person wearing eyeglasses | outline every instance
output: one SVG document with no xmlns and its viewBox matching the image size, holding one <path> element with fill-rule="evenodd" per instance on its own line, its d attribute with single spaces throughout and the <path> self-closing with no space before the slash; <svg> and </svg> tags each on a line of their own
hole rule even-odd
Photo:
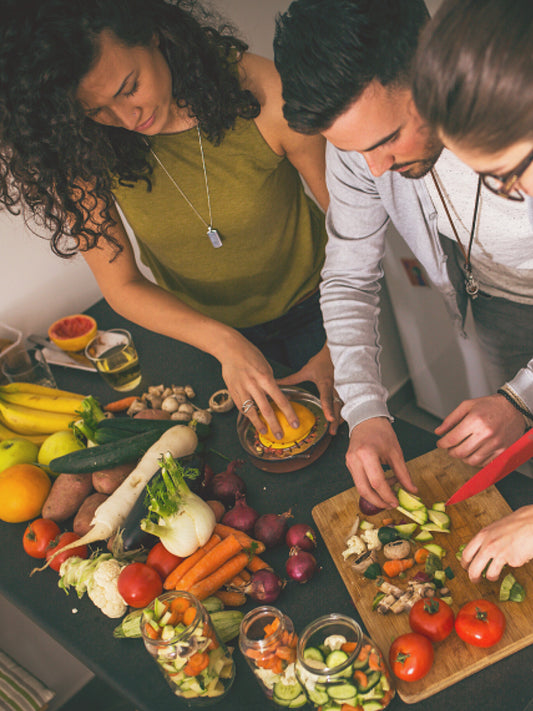
<svg viewBox="0 0 533 711">
<path fill-rule="evenodd" d="M 478 173 L 483 187 L 511 204 L 527 204 L 533 217 L 533 3 L 529 0 L 445 0 L 421 37 L 414 73 L 413 94 L 419 112 L 456 156 Z M 487 578 L 496 580 L 505 564 L 517 568 L 533 558 L 533 505 L 526 505 L 481 530 L 464 549 L 461 561 L 472 580 L 479 580 L 484 571 Z M 508 262 L 515 262 L 517 276 L 530 277 L 532 287 L 522 292 L 524 318 L 530 312 L 533 299 L 533 273 L 525 252 L 518 246 L 514 255 L 508 245 Z M 521 385 L 527 398 L 533 391 L 531 361 L 521 372 Z M 516 338 L 528 338 L 527 323 L 517 324 Z"/>
<path fill-rule="evenodd" d="M 383 470 L 388 465 L 404 487 L 414 490 L 387 408 L 387 393 L 381 381 L 378 321 L 380 284 L 387 226 L 392 222 L 424 269 L 429 281 L 439 290 L 454 324 L 461 330 L 469 299 L 492 387 L 492 394 L 460 403 L 437 428 L 438 444 L 455 457 L 474 466 L 483 466 L 520 437 L 533 419 L 533 229 L 524 200 L 504 200 L 493 192 L 490 178 L 482 179 L 443 144 L 439 133 L 419 114 L 412 95 L 413 65 L 421 33 L 430 18 L 424 0 L 294 0 L 277 20 L 274 44 L 275 62 L 282 81 L 285 116 L 291 128 L 305 134 L 320 134 L 328 140 L 326 174 L 330 200 L 327 216 L 328 243 L 321 287 L 321 305 L 335 372 L 335 386 L 344 404 L 342 413 L 351 433 L 346 462 L 359 493 L 378 507 L 396 506 L 397 501 Z M 515 156 L 518 164 L 532 148 L 531 142 Z M 518 117 L 506 111 L 505 122 L 511 126 Z M 513 162 L 488 167 L 511 171 Z M 432 81 L 437 85 L 444 79 L 439 75 Z M 522 196 L 512 189 L 512 198 Z"/>
</svg>

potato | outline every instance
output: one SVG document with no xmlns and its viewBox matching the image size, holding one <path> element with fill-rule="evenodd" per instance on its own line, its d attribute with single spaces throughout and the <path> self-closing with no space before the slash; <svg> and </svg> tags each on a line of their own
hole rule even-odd
<svg viewBox="0 0 533 711">
<path fill-rule="evenodd" d="M 73 524 L 73 531 L 81 537 L 88 533 L 91 528 L 91 523 L 96 509 L 109 497 L 105 494 L 97 492 L 90 495 L 84 500 L 75 516 Z"/>
<path fill-rule="evenodd" d="M 83 502 L 92 491 L 92 477 L 90 473 L 84 474 L 59 474 L 53 482 L 52 486 L 42 509 L 41 516 L 59 522 L 63 522 L 75 515 Z"/>
<path fill-rule="evenodd" d="M 132 471 L 135 467 L 135 463 L 127 463 L 108 469 L 100 470 L 92 473 L 92 484 L 96 492 L 108 495 L 114 492 Z"/>
<path fill-rule="evenodd" d="M 147 419 L 162 420 L 166 420 L 170 419 L 171 413 L 160 409 L 151 408 L 147 408 L 140 411 L 134 415 L 134 419 Z"/>
</svg>

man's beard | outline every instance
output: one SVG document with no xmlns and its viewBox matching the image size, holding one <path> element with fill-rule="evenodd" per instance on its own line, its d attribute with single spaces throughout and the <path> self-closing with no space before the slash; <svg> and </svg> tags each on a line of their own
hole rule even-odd
<svg viewBox="0 0 533 711">
<path fill-rule="evenodd" d="M 443 145 L 437 137 L 433 136 L 427 143 L 425 147 L 425 158 L 419 160 L 401 164 L 393 164 L 390 169 L 392 171 L 398 170 L 408 165 L 412 165 L 412 168 L 401 172 L 400 175 L 408 179 L 420 179 L 429 173 L 439 158 L 443 149 Z"/>
</svg>

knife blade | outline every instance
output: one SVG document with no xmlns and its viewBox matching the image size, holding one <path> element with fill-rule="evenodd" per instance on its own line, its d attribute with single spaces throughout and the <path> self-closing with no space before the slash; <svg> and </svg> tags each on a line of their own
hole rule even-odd
<svg viewBox="0 0 533 711">
<path fill-rule="evenodd" d="M 533 456 L 533 429 L 531 429 L 505 450 L 491 462 L 480 470 L 456 491 L 447 501 L 447 505 L 463 501 L 483 491 L 491 485 L 496 483 L 512 472 L 519 466 L 528 460 Z"/>
<path fill-rule="evenodd" d="M 65 351 L 55 344 L 43 337 L 36 334 L 30 334 L 27 338 L 28 341 L 40 347 L 48 363 L 55 365 L 59 365 L 92 371 L 96 370 L 94 365 L 83 353 L 79 352 Z"/>
</svg>

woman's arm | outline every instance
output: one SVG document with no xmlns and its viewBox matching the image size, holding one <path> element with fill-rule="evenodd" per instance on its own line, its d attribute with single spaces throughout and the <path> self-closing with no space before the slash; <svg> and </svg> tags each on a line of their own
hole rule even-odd
<svg viewBox="0 0 533 711">
<path fill-rule="evenodd" d="M 274 379 L 272 369 L 260 351 L 236 330 L 196 311 L 165 290 L 145 278 L 138 269 L 132 248 L 117 211 L 113 208 L 112 216 L 116 223 L 112 232 L 123 248 L 116 257 L 112 247 L 101 239 L 101 245 L 82 253 L 96 279 L 105 299 L 114 310 L 129 320 L 153 331 L 187 343 L 210 354 L 220 361 L 224 380 L 237 407 L 241 407 L 247 399 L 253 399 L 275 433 L 281 430 L 268 400 L 270 396 L 284 413 L 289 421 L 297 423 L 295 413 Z M 255 410 L 249 410 L 247 414 L 255 426 L 263 432 L 264 426 Z"/>
<path fill-rule="evenodd" d="M 240 67 L 243 86 L 251 91 L 261 104 L 261 113 L 255 120 L 262 135 L 273 151 L 280 155 L 285 155 L 292 164 L 300 173 L 321 208 L 326 212 L 329 202 L 329 198 L 325 180 L 325 139 L 319 135 L 303 135 L 290 129 L 283 115 L 283 105 L 281 81 L 273 62 L 253 54 L 245 53 L 242 58 Z"/>
</svg>

